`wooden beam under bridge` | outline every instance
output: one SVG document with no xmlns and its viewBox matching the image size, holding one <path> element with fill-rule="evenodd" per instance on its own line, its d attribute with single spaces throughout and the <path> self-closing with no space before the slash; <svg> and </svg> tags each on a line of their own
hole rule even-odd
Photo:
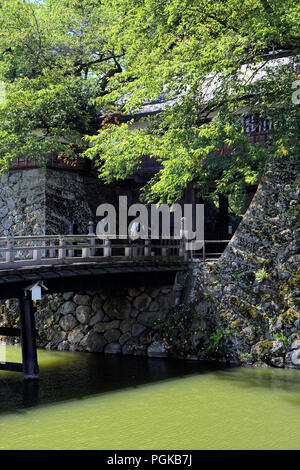
<svg viewBox="0 0 300 470">
<path fill-rule="evenodd" d="M 156 287 L 173 284 L 175 279 L 176 273 L 186 269 L 187 264 L 182 262 L 167 265 L 143 264 L 143 265 L 136 263 L 130 264 L 126 264 L 116 267 L 109 265 L 90 263 L 74 265 L 49 266 L 21 268 L 17 270 L 0 271 L 0 299 L 19 298 L 23 296 L 23 291 L 28 285 L 38 281 L 43 281 L 44 286 L 48 289 L 48 293 L 59 293 L 80 290 L 90 290 L 109 289 L 135 287 L 147 286 Z"/>
</svg>

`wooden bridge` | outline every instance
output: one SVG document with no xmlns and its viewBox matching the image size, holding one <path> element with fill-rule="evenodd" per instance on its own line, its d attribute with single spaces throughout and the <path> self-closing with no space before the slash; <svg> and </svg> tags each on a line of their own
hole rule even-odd
<svg viewBox="0 0 300 470">
<path fill-rule="evenodd" d="M 0 370 L 23 371 L 25 379 L 38 379 L 38 370 L 33 300 L 38 300 L 44 294 L 82 290 L 97 290 L 106 288 L 173 285 L 177 272 L 185 270 L 189 262 L 194 260 L 195 253 L 187 249 L 186 240 L 171 238 L 167 240 L 159 239 L 133 240 L 120 236 L 114 238 L 107 236 L 99 237 L 93 234 L 85 235 L 29 236 L 0 238 L 0 299 L 18 298 L 20 307 L 20 328 L 0 328 L 0 336 L 21 336 L 23 363 L 0 363 Z M 203 261 L 219 256 L 222 252 L 206 254 L 206 245 L 210 243 L 215 244 L 227 244 L 229 240 L 204 240 L 199 259 Z"/>
</svg>

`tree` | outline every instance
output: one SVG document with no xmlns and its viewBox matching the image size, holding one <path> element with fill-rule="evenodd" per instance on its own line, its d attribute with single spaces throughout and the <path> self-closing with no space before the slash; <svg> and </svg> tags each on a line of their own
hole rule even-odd
<svg viewBox="0 0 300 470">
<path fill-rule="evenodd" d="M 2 0 L 0 15 L 0 79 L 6 83 L 6 104 L 0 107 L 0 163 L 2 171 L 7 169 L 15 158 L 22 156 L 45 163 L 50 155 L 55 154 L 65 158 L 75 160 L 87 147 L 84 135 L 96 133 L 98 126 L 97 110 L 93 104 L 93 99 L 102 95 L 105 91 L 108 78 L 121 71 L 119 61 L 123 53 L 117 54 L 106 44 L 104 32 L 108 21 L 98 0 L 49 0 L 33 3 L 23 0 Z"/>
<path fill-rule="evenodd" d="M 299 49 L 299 3 L 293 0 L 168 0 L 50 0 L 31 2 L 24 0 L 2 0 L 0 24 L 0 79 L 6 82 L 7 96 L 6 104 L 0 107 L 0 166 L 4 171 L 18 155 L 45 161 L 50 154 L 57 154 L 71 159 L 83 156 L 94 160 L 104 181 L 109 182 L 126 177 L 139 167 L 145 154 L 161 162 L 162 168 L 142 190 L 145 201 L 172 202 L 179 199 L 188 183 L 195 182 L 201 195 L 207 195 L 210 182 L 216 181 L 216 193 L 233 194 L 238 202 L 246 184 L 256 182 L 263 171 L 266 161 L 274 157 L 295 158 L 299 153 L 299 105 L 292 101 L 292 83 L 296 80 Z M 148 120 L 149 127 L 132 132 L 127 116 L 149 99 L 156 99 L 163 90 L 170 101 L 164 112 Z M 249 115 L 256 115 L 272 124 L 270 137 L 265 146 L 250 141 L 242 130 Z M 220 150 L 229 149 L 224 157 Z"/>
<path fill-rule="evenodd" d="M 235 194 L 238 201 L 246 185 L 257 181 L 264 169 L 266 161 L 274 157 L 293 158 L 299 154 L 299 105 L 292 102 L 292 83 L 297 77 L 297 56 L 299 52 L 299 2 L 289 0 L 185 0 L 105 0 L 105 6 L 113 11 L 110 32 L 110 41 L 118 52 L 125 50 L 124 71 L 110 79 L 106 95 L 97 99 L 97 103 L 108 113 L 125 114 L 137 110 L 146 99 L 156 99 L 163 90 L 172 103 L 161 115 L 148 119 L 150 127 L 132 132 L 128 123 L 107 126 L 91 138 L 92 146 L 85 154 L 91 158 L 100 158 L 100 175 L 107 181 L 125 177 L 140 166 L 142 157 L 149 155 L 161 162 L 162 170 L 144 187 L 144 198 L 148 201 L 158 200 L 170 203 L 180 198 L 187 183 L 195 181 L 201 195 L 207 195 L 210 181 L 216 181 L 216 193 Z M 243 130 L 246 118 L 255 114 L 273 126 L 266 146 L 250 142 Z M 225 147 L 230 149 L 225 158 L 219 150 Z"/>
</svg>

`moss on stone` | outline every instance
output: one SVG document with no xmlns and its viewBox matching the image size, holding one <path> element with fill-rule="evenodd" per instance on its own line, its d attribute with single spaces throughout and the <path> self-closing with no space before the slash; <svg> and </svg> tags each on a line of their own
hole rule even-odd
<svg viewBox="0 0 300 470">
<path fill-rule="evenodd" d="M 260 354 L 261 355 L 270 354 L 272 350 L 273 346 L 273 341 L 269 340 L 264 340 L 266 341 L 261 341 L 257 346 L 258 350 Z"/>
<path fill-rule="evenodd" d="M 258 318 L 258 313 L 257 309 L 253 306 L 249 304 L 247 304 L 241 300 L 236 296 L 232 295 L 225 295 L 227 302 L 233 304 L 238 310 L 240 314 L 247 318 L 254 319 Z"/>
<path fill-rule="evenodd" d="M 289 308 L 289 309 L 280 315 L 281 320 L 283 325 L 288 326 L 290 327 L 294 325 L 295 321 L 296 321 L 300 318 L 300 314 L 294 309 L 293 308 Z"/>
<path fill-rule="evenodd" d="M 241 323 L 241 319 L 237 318 L 237 319 L 233 321 L 230 323 L 230 327 L 231 329 L 235 329 L 239 327 Z"/>
<path fill-rule="evenodd" d="M 245 257 L 246 262 L 253 264 L 263 265 L 264 264 L 266 260 L 265 259 L 258 256 L 254 254 L 247 254 Z"/>
</svg>

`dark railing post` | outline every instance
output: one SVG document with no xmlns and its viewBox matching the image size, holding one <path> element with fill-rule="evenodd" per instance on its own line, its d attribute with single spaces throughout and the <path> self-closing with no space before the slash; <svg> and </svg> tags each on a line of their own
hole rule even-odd
<svg viewBox="0 0 300 470">
<path fill-rule="evenodd" d="M 150 249 L 151 241 L 149 239 L 145 239 L 144 246 L 144 255 L 145 257 L 149 257 L 151 254 L 151 247 Z"/>
<path fill-rule="evenodd" d="M 24 292 L 24 297 L 19 299 L 20 307 L 21 338 L 22 348 L 23 370 L 25 379 L 38 379 L 39 375 L 39 369 L 37 359 L 36 335 L 33 304 L 30 291 Z"/>
<path fill-rule="evenodd" d="M 93 221 L 90 221 L 88 224 L 88 235 L 91 235 L 90 242 L 91 247 L 89 251 L 89 256 L 94 256 L 95 254 L 95 237 L 94 239 L 95 234 L 94 229 L 94 225 Z"/>
<path fill-rule="evenodd" d="M 166 257 L 168 254 L 168 249 L 166 245 L 167 245 L 165 239 L 164 241 L 162 238 L 161 243 L 163 246 L 161 250 L 161 253 L 162 257 Z"/>
</svg>

